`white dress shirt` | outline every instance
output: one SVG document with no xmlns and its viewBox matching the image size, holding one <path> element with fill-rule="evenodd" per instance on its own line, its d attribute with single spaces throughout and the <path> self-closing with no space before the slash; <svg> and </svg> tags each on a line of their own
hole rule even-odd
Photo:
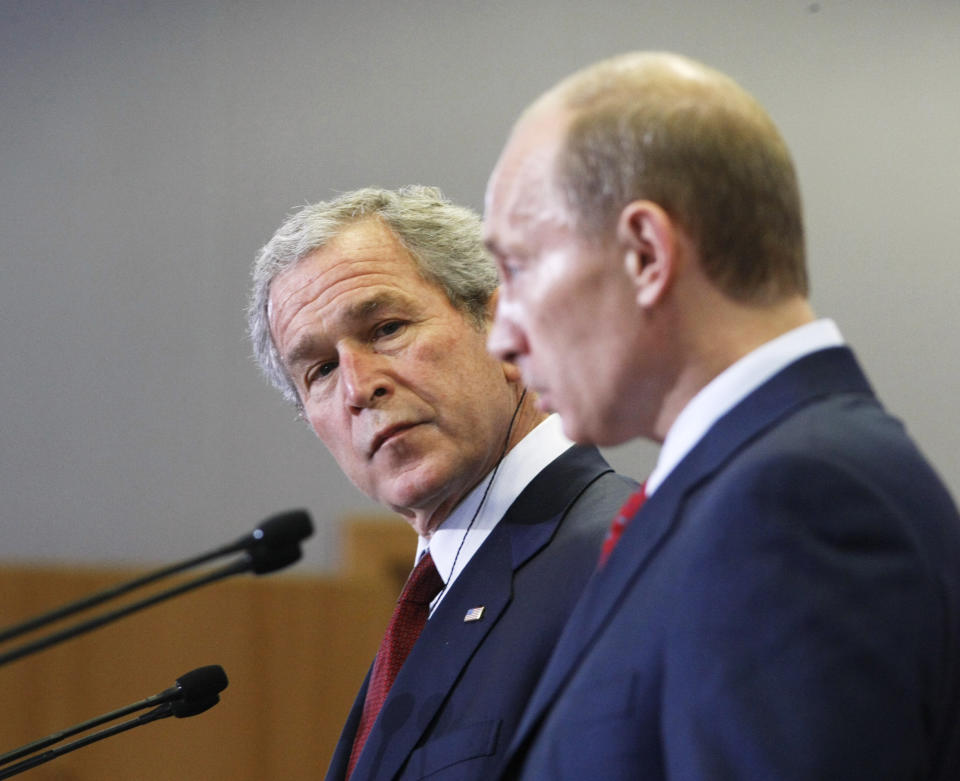
<svg viewBox="0 0 960 781">
<path fill-rule="evenodd" d="M 553 414 L 537 426 L 509 451 L 497 467 L 488 474 L 459 504 L 428 540 L 420 536 L 416 561 L 429 548 L 433 561 L 445 583 L 444 588 L 431 605 L 431 611 L 436 608 L 444 595 L 521 492 L 541 471 L 574 444 L 563 435 L 560 417 Z"/>
<path fill-rule="evenodd" d="M 656 466 L 646 481 L 646 493 L 649 497 L 716 422 L 720 418 L 757 388 L 791 363 L 815 351 L 843 345 L 845 341 L 835 323 L 828 319 L 820 319 L 796 328 L 760 346 L 727 368 L 699 391 L 682 410 L 669 430 L 661 448 Z"/>
</svg>

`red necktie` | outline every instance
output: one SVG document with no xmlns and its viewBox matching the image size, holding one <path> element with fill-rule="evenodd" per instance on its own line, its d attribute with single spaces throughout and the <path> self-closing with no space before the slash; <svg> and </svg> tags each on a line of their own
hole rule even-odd
<svg viewBox="0 0 960 781">
<path fill-rule="evenodd" d="M 348 767 L 347 778 L 351 775 L 378 714 L 399 671 L 414 645 L 429 616 L 430 603 L 442 589 L 444 584 L 428 551 L 420 560 L 410 575 L 399 598 L 392 617 L 375 659 L 361 718 L 355 738 Z"/>
<path fill-rule="evenodd" d="M 613 550 L 630 521 L 643 505 L 646 499 L 645 482 L 639 489 L 630 495 L 614 519 L 604 540 L 598 563 L 598 568 L 603 568 Z"/>
</svg>

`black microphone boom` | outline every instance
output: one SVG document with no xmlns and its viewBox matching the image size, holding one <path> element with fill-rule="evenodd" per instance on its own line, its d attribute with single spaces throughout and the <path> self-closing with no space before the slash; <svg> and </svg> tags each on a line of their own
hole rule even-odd
<svg viewBox="0 0 960 781">
<path fill-rule="evenodd" d="M 228 679 L 222 667 L 217 664 L 195 669 L 178 678 L 174 686 L 145 699 L 53 734 L 0 756 L 0 766 L 25 756 L 20 762 L 5 768 L 0 768 L 0 779 L 8 778 L 82 747 L 140 725 L 171 716 L 182 718 L 196 715 L 212 707 L 219 702 L 219 693 L 227 687 Z M 135 718 L 91 734 L 58 748 L 50 749 L 41 753 L 35 753 L 67 738 L 149 706 L 156 706 L 150 711 Z"/>
<path fill-rule="evenodd" d="M 242 550 L 255 550 L 262 547 L 275 548 L 302 541 L 314 532 L 309 514 L 303 510 L 290 510 L 270 517 L 248 534 L 229 544 L 149 573 L 129 581 L 96 593 L 0 631 L 0 643 L 123 595 L 136 589 Z"/>
<path fill-rule="evenodd" d="M 129 581 L 93 594 L 0 631 L 0 643 L 4 642 L 57 621 L 116 598 L 147 585 L 242 550 L 252 551 L 264 547 L 274 548 L 300 542 L 312 534 L 313 528 L 309 514 L 304 510 L 290 510 L 270 517 L 248 534 L 229 544 L 149 573 Z"/>
<path fill-rule="evenodd" d="M 0 633 L 0 641 L 5 640 L 106 601 L 145 585 L 219 557 L 242 551 L 242 556 L 231 563 L 169 589 L 111 611 L 93 617 L 0 654 L 0 666 L 98 628 L 137 611 L 208 584 L 239 573 L 250 572 L 260 575 L 279 570 L 298 561 L 302 557 L 301 541 L 312 534 L 313 527 L 309 514 L 302 509 L 280 514 L 266 520 L 251 533 L 227 546 L 88 597 L 13 627 Z"/>
<path fill-rule="evenodd" d="M 269 547 L 277 548 L 299 543 L 311 536 L 314 530 L 309 514 L 304 510 L 291 510 L 272 516 L 264 521 L 250 533 L 241 538 L 232 545 L 234 551 L 242 549 L 250 550 L 265 545 Z"/>
<path fill-rule="evenodd" d="M 191 671 L 178 678 L 173 686 L 161 692 L 129 705 L 94 718 L 15 749 L 0 756 L 0 766 L 45 748 L 72 736 L 146 708 L 171 703 L 176 712 L 172 715 L 191 715 L 185 712 L 213 698 L 219 699 L 218 694 L 227 687 L 228 681 L 225 671 L 220 665 L 208 665 Z M 212 707 L 212 703 L 204 708 Z"/>
</svg>

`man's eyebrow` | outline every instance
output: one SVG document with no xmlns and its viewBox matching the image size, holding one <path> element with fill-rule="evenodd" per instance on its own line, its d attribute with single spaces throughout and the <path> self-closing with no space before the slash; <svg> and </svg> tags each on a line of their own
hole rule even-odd
<svg viewBox="0 0 960 781">
<path fill-rule="evenodd" d="M 380 311 L 394 307 L 405 307 L 410 308 L 416 306 L 416 302 L 413 298 L 398 291 L 383 291 L 356 302 L 348 307 L 344 314 L 344 321 L 351 324 L 362 323 L 377 315 Z"/>
<path fill-rule="evenodd" d="M 283 362 L 286 366 L 291 367 L 315 354 L 318 342 L 312 335 L 307 335 L 297 341 L 288 353 L 283 358 Z"/>
<path fill-rule="evenodd" d="M 344 319 L 349 322 L 365 321 L 382 309 L 401 300 L 396 294 L 388 292 L 382 292 L 353 304 L 346 310 Z"/>
<path fill-rule="evenodd" d="M 351 304 L 342 314 L 342 320 L 349 327 L 354 327 L 366 322 L 383 310 L 393 306 L 413 303 L 409 297 L 393 292 L 381 292 Z M 321 339 L 314 334 L 307 333 L 296 342 L 284 358 L 284 363 L 290 366 L 314 356 L 322 343 Z"/>
</svg>

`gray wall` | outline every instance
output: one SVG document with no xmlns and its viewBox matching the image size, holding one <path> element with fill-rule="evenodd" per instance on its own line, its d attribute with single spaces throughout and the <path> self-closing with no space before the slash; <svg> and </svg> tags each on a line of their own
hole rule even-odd
<svg viewBox="0 0 960 781">
<path fill-rule="evenodd" d="M 309 506 L 321 528 L 309 548 L 308 565 L 321 568 L 336 563 L 337 522 L 346 512 L 373 507 L 349 485 L 320 445 L 260 378 L 249 358 L 243 319 L 249 262 L 286 213 L 298 205 L 363 185 L 437 184 L 456 199 L 480 209 L 485 180 L 515 115 L 536 95 L 568 72 L 600 57 L 635 48 L 672 49 L 700 58 L 734 75 L 768 106 L 794 149 L 805 194 L 815 306 L 838 321 L 888 405 L 903 418 L 953 489 L 960 494 L 955 407 L 960 385 L 956 341 L 960 191 L 960 4 L 955 0 L 793 2 L 789 0 L 560 0 L 556 2 L 310 0 L 0 0 L 0 461 L 0 559 L 72 559 L 121 563 L 169 561 L 240 535 L 269 513 L 292 506 Z M 649 446 L 631 445 L 608 452 L 620 469 L 643 476 L 656 452 Z"/>
</svg>

